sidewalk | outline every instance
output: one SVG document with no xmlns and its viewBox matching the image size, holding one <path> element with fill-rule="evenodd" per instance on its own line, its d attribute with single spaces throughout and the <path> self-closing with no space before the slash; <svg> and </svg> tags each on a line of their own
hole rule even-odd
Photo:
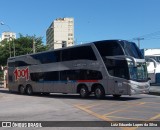
<svg viewBox="0 0 160 130">
<path fill-rule="evenodd" d="M 160 96 L 160 84 L 153 84 L 150 86 L 150 90 L 149 94 L 158 95 Z"/>
</svg>

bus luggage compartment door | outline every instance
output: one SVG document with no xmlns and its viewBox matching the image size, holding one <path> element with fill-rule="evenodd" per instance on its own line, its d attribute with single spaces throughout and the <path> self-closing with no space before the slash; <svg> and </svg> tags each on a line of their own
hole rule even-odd
<svg viewBox="0 0 160 130">
<path fill-rule="evenodd" d="M 76 84 L 70 80 L 62 80 L 64 81 L 60 81 L 54 84 L 54 92 L 63 93 L 73 93 L 74 84 Z"/>
</svg>

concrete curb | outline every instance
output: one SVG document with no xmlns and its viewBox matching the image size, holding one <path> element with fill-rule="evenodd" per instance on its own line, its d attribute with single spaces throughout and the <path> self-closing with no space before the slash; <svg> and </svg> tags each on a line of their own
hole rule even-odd
<svg viewBox="0 0 160 130">
<path fill-rule="evenodd" d="M 151 86 L 149 92 L 150 90 L 149 94 L 153 95 L 157 95 L 160 96 L 160 85 L 159 85 L 155 84 L 157 85 Z"/>
</svg>

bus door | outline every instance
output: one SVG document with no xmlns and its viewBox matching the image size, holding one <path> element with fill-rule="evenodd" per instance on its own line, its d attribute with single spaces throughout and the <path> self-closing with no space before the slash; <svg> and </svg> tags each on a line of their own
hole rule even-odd
<svg viewBox="0 0 160 130">
<path fill-rule="evenodd" d="M 112 94 L 119 94 L 119 95 L 123 94 L 127 94 L 128 92 L 127 85 L 124 84 L 123 79 L 117 77 L 113 77 L 109 79 L 111 80 L 108 81 L 109 85 L 108 83 L 109 89 L 109 93 Z"/>
<path fill-rule="evenodd" d="M 109 85 L 110 88 L 109 89 L 112 94 L 124 94 L 127 93 L 125 94 L 129 93 L 126 91 L 128 91 L 127 87 L 124 83 L 128 77 L 128 69 L 127 64 L 125 60 L 120 60 L 110 59 L 110 60 L 112 64 L 108 66 L 107 67 L 108 72 L 110 76 Z"/>
<path fill-rule="evenodd" d="M 123 81 L 124 79 L 119 78 L 115 78 L 114 81 L 114 90 L 115 94 L 119 94 L 119 95 L 123 94 L 127 94 L 128 92 L 128 88 L 126 83 L 125 85 Z"/>
<path fill-rule="evenodd" d="M 110 78 L 108 82 L 109 90 L 108 89 L 109 93 L 114 94 L 120 93 L 119 92 L 120 90 L 124 88 L 122 88 L 122 84 L 121 80 L 117 79 L 119 78 L 114 77 Z"/>
</svg>

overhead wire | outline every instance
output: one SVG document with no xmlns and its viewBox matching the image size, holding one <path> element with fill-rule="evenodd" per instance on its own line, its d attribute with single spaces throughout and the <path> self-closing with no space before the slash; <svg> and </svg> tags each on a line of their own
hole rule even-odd
<svg viewBox="0 0 160 130">
<path fill-rule="evenodd" d="M 151 33 L 137 37 L 132 39 L 133 40 L 137 39 L 138 38 L 143 38 L 143 40 L 149 40 L 156 39 L 160 39 L 160 31 L 156 31 L 156 32 Z"/>
</svg>

